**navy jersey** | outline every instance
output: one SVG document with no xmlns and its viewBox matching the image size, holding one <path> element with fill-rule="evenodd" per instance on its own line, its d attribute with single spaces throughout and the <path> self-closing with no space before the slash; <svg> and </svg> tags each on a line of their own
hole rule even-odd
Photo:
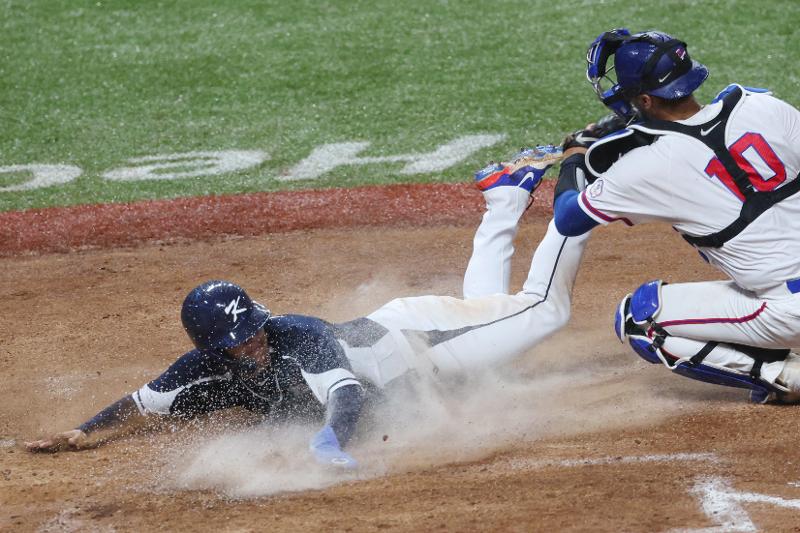
<svg viewBox="0 0 800 533">
<path fill-rule="evenodd" d="M 151 413 L 187 417 L 236 406 L 260 413 L 315 414 L 322 412 L 333 392 L 344 386 L 360 384 L 352 372 L 345 353 L 335 338 L 330 324 L 317 318 L 298 315 L 271 316 L 264 326 L 270 350 L 270 366 L 253 376 L 239 372 L 236 364 L 221 354 L 207 351 L 193 350 L 183 355 L 157 378 L 132 394 L 133 399 L 142 414 Z"/>
</svg>

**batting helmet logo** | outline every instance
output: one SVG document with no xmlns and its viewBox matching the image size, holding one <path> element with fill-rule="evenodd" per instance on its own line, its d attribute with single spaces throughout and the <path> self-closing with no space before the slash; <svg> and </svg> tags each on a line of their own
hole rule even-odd
<svg viewBox="0 0 800 533">
<path fill-rule="evenodd" d="M 247 308 L 238 308 L 239 301 L 241 297 L 240 296 L 231 301 L 225 309 L 225 315 L 232 315 L 233 323 L 237 321 L 238 314 L 245 312 Z"/>
</svg>

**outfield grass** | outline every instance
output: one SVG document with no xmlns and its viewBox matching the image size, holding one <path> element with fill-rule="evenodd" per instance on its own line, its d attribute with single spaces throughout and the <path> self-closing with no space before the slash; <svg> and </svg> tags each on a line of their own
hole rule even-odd
<svg viewBox="0 0 800 533">
<path fill-rule="evenodd" d="M 0 166 L 40 163 L 77 165 L 85 173 L 68 184 L 21 192 L 0 192 L 0 210 L 47 206 L 291 188 L 345 186 L 371 183 L 461 181 L 490 158 L 506 155 L 523 144 L 559 140 L 564 133 L 604 113 L 584 77 L 585 46 L 600 32 L 622 24 L 634 29 L 661 28 L 688 41 L 691 54 L 711 67 L 711 77 L 699 94 L 706 99 L 730 82 L 769 87 L 794 105 L 800 105 L 797 59 L 800 54 L 800 3 L 795 0 L 623 1 L 393 1 L 149 1 L 14 0 L 2 2 L 2 61 L 0 65 Z M 460 135 L 504 132 L 506 140 L 440 173 L 400 176 L 398 164 L 342 167 L 318 180 L 286 183 L 274 178 L 324 142 L 371 141 L 367 156 L 426 152 Z M 264 150 L 271 158 L 257 168 L 224 176 L 166 181 L 112 182 L 99 178 L 102 172 L 122 166 L 132 157 L 197 150 Z M 0 175 L 0 188 L 22 181 L 20 174 Z"/>
</svg>

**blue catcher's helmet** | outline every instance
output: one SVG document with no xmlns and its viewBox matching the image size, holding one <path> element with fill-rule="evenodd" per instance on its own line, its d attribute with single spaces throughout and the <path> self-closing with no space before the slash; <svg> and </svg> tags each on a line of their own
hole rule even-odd
<svg viewBox="0 0 800 533">
<path fill-rule="evenodd" d="M 184 328 L 197 349 L 218 351 L 237 346 L 250 339 L 263 327 L 270 316 L 270 311 L 260 304 L 252 301 L 243 289 L 237 285 L 226 281 L 212 280 L 195 287 L 186 297 L 182 306 L 181 317 Z"/>
<path fill-rule="evenodd" d="M 635 111 L 629 101 L 632 97 L 643 93 L 671 100 L 691 95 L 708 77 L 708 68 L 689 57 L 686 43 L 660 31 L 649 31 L 631 35 L 627 29 L 622 28 L 601 34 L 592 44 L 587 53 L 587 77 L 592 84 L 601 101 L 616 113 L 628 119 L 633 118 Z M 608 90 L 602 87 L 602 79 L 608 79 L 614 84 Z M 614 66 L 610 70 L 605 67 L 610 55 L 614 55 Z M 611 70 L 615 72 L 616 80 L 609 78 Z"/>
</svg>

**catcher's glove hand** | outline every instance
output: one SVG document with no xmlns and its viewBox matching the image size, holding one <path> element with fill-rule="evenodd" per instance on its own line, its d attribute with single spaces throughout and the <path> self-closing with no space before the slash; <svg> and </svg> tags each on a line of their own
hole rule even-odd
<svg viewBox="0 0 800 533">
<path fill-rule="evenodd" d="M 567 136 L 562 143 L 563 150 L 579 147 L 582 148 L 588 148 L 599 139 L 605 136 L 625 128 L 627 124 L 625 120 L 615 114 L 610 114 L 603 117 L 596 122 L 589 125 L 584 129 L 579 130 Z"/>
</svg>

